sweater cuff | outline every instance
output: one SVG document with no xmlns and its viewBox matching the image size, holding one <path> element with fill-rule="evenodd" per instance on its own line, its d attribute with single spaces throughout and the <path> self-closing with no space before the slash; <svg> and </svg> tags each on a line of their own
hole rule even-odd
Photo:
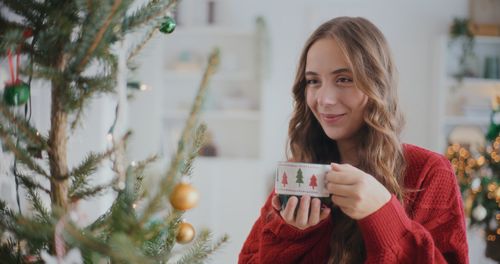
<svg viewBox="0 0 500 264">
<path fill-rule="evenodd" d="M 328 230 L 332 225 L 332 217 L 330 216 L 320 222 L 316 225 L 303 230 L 297 228 L 293 226 L 286 223 L 278 213 L 277 213 L 270 222 L 268 222 L 266 229 L 267 229 L 276 235 L 279 239 L 294 240 L 299 240 L 305 237 L 310 238 L 312 234 L 317 235 L 324 234 L 324 232 L 328 232 Z"/>
<path fill-rule="evenodd" d="M 384 206 L 370 215 L 358 221 L 358 225 L 362 233 L 367 251 L 368 252 L 377 251 L 391 246 L 398 243 L 403 236 L 410 230 L 412 222 L 406 214 L 405 210 L 395 196 L 393 194 L 391 198 Z"/>
</svg>

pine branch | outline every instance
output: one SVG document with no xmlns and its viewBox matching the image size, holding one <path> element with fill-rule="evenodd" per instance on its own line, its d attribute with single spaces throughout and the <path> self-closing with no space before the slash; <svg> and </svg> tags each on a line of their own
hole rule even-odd
<svg viewBox="0 0 500 264">
<path fill-rule="evenodd" d="M 110 257 L 112 261 L 111 263 L 152 263 L 151 260 L 142 255 L 137 249 L 137 248 L 125 234 L 117 232 L 107 241 L 102 241 L 87 233 L 84 233 L 74 226 L 66 223 L 65 230 L 69 236 L 75 240 L 74 243 L 84 250 L 90 250 Z"/>
<path fill-rule="evenodd" d="M 10 239 L 9 239 L 4 243 L 0 244 L 0 264 L 4 264 L 19 263 L 19 259 L 20 259 L 17 253 L 17 244 L 14 240 Z"/>
<path fill-rule="evenodd" d="M 36 1 L 32 1 L 6 0 L 2 0 L 2 5 L 3 5 L 15 13 L 25 18 L 29 21 L 31 21 L 35 20 L 37 13 L 36 15 L 36 10 L 41 10 L 45 9 L 42 3 L 40 3 Z"/>
<path fill-rule="evenodd" d="M 103 61 L 108 63 L 109 67 L 109 73 L 105 75 L 96 76 L 89 78 L 80 77 L 76 82 L 78 86 L 80 91 L 84 91 L 72 102 L 68 102 L 68 109 L 72 110 L 77 109 L 77 112 L 74 119 L 71 124 L 71 129 L 74 130 L 80 119 L 83 112 L 85 103 L 95 94 L 99 92 L 110 93 L 108 92 L 113 92 L 116 85 L 117 65 L 117 60 L 116 56 L 109 54 L 102 54 L 100 57 Z"/>
<path fill-rule="evenodd" d="M 77 189 L 73 191 L 68 194 L 70 199 L 72 202 L 87 198 L 92 197 L 99 195 L 104 191 L 111 187 L 109 183 L 104 185 L 100 185 L 92 187 L 82 187 Z"/>
<path fill-rule="evenodd" d="M 134 47 L 127 57 L 127 65 L 131 65 L 132 61 L 132 60 L 135 56 L 139 54 L 139 53 L 144 47 L 151 39 L 157 31 L 158 31 L 156 26 L 152 26 L 145 35 L 141 42 Z"/>
<path fill-rule="evenodd" d="M 30 67 L 29 65 L 21 70 L 24 74 L 32 76 L 32 78 L 37 79 L 44 79 L 59 82 L 63 82 L 65 77 L 63 72 L 56 69 L 52 67 L 47 67 L 42 65 L 36 64 L 38 65 L 34 65 L 33 69 L 27 68 Z"/>
<path fill-rule="evenodd" d="M 100 155 L 93 153 L 89 153 L 80 165 L 73 169 L 69 174 L 72 179 L 72 184 L 70 188 L 69 193 L 71 193 L 85 184 L 88 176 L 92 175 L 97 169 L 97 167 L 102 160 L 104 155 Z"/>
<path fill-rule="evenodd" d="M 191 150 L 187 157 L 183 167 L 181 170 L 181 175 L 191 175 L 192 171 L 192 165 L 194 161 L 194 160 L 198 155 L 199 151 L 205 140 L 206 126 L 205 124 L 202 124 L 198 126 L 193 143 L 191 147 Z"/>
<path fill-rule="evenodd" d="M 106 256 L 113 256 L 116 254 L 108 244 L 94 237 L 87 233 L 82 233 L 85 232 L 78 229 L 78 228 L 70 224 L 66 224 L 64 229 L 69 236 L 75 240 L 75 244 L 79 245 L 79 247 L 83 247 L 84 251 L 86 249 L 96 252 L 100 253 Z"/>
<path fill-rule="evenodd" d="M 104 35 L 111 23 L 121 4 L 122 4 L 122 0 L 115 0 L 111 8 L 110 12 L 108 16 L 104 22 L 95 36 L 93 41 L 83 57 L 83 59 L 81 60 L 76 68 L 76 73 L 82 72 L 82 71 L 85 67 L 89 61 L 92 55 L 95 51 L 96 49 L 103 39 Z"/>
<path fill-rule="evenodd" d="M 161 16 L 166 13 L 169 9 L 174 7 L 178 2 L 175 0 L 151 0 L 146 4 L 144 5 L 132 14 L 124 19 L 122 29 L 125 33 L 130 32 L 140 27 Z"/>
<path fill-rule="evenodd" d="M 115 252 L 114 253 L 119 256 L 111 258 L 120 261 L 126 260 L 129 263 L 155 263 L 151 259 L 143 255 L 142 253 L 135 244 L 130 238 L 130 237 L 123 233 L 115 232 L 112 236 L 109 242 Z"/>
<path fill-rule="evenodd" d="M 95 3 L 94 5 L 93 0 L 75 0 L 76 9 L 80 11 L 82 17 L 86 17 L 94 11 Z"/>
<path fill-rule="evenodd" d="M 35 216 L 39 221 L 49 225 L 52 224 L 52 219 L 48 210 L 43 204 L 37 192 L 32 188 L 27 188 L 27 195 L 33 207 L 37 213 Z"/>
<path fill-rule="evenodd" d="M 162 259 L 167 258 L 169 257 L 174 246 L 176 242 L 176 236 L 177 230 L 181 220 L 182 214 L 183 216 L 182 212 L 176 211 L 172 211 L 165 220 L 167 224 L 166 229 L 167 232 L 166 237 L 164 243 L 165 243 L 163 251 L 159 252 L 158 258 L 159 257 Z"/>
<path fill-rule="evenodd" d="M 13 220 L 15 217 L 15 213 L 7 207 L 6 202 L 0 199 L 0 226 L 5 227 L 9 225 L 9 222 L 13 221 Z"/>
<path fill-rule="evenodd" d="M 64 49 L 66 51 L 70 54 L 71 61 L 67 69 L 68 75 L 74 74 L 78 74 L 77 67 L 84 57 L 87 51 L 91 46 L 98 31 L 102 26 L 103 21 L 105 20 L 106 16 L 110 11 L 111 7 L 110 1 L 102 2 L 104 1 L 98 1 L 88 0 L 88 5 L 92 10 L 90 15 L 84 16 L 84 19 L 81 24 L 78 38 L 74 41 L 67 43 Z"/>
<path fill-rule="evenodd" d="M 88 186 L 88 176 L 92 175 L 96 171 L 99 164 L 104 160 L 110 157 L 117 149 L 117 145 L 114 145 L 113 147 L 105 152 L 98 154 L 93 153 L 89 153 L 88 155 L 81 164 L 72 170 L 69 174 L 72 179 L 72 183 L 68 192 L 69 197 L 74 201 L 87 197 L 96 195 L 110 187 L 110 185 L 108 184 L 92 187 Z M 125 144 L 132 132 L 127 132 L 120 140 L 120 144 Z"/>
<path fill-rule="evenodd" d="M 92 232 L 105 232 L 101 229 L 109 223 L 111 214 L 114 209 L 118 206 L 118 202 L 123 198 L 120 197 L 124 194 L 119 193 L 109 210 L 96 219 L 93 223 L 85 228 Z M 157 158 L 155 155 L 143 161 L 140 161 L 137 165 L 133 166 L 132 172 L 136 175 L 136 180 L 134 189 L 135 193 L 139 193 L 139 189 L 141 188 L 142 174 L 143 171 L 148 164 L 156 160 Z M 139 196 L 135 198 L 140 198 Z"/>
<path fill-rule="evenodd" d="M 46 171 L 35 162 L 32 158 L 24 149 L 16 147 L 16 145 L 10 138 L 8 134 L 0 124 L 0 137 L 9 150 L 11 151 L 18 160 L 21 163 L 25 165 L 30 169 L 35 172 L 46 177 L 46 178 L 50 178 L 50 177 Z"/>
<path fill-rule="evenodd" d="M 110 219 L 110 224 L 113 228 L 113 233 L 120 232 L 124 232 L 130 234 L 135 234 L 140 232 L 140 228 L 138 228 L 137 224 L 137 220 L 136 213 L 134 208 L 134 204 L 136 201 L 136 195 L 134 191 L 135 179 L 131 168 L 129 167 L 126 173 L 125 186 L 123 190 L 120 190 L 119 196 L 117 198 L 117 203 L 111 212 Z"/>
<path fill-rule="evenodd" d="M 153 222 L 144 229 L 145 231 L 143 235 L 143 242 L 141 246 L 141 250 L 146 256 L 153 257 L 157 256 L 161 254 L 165 247 L 165 241 L 167 234 L 168 229 L 166 227 L 167 225 L 163 220 Z"/>
<path fill-rule="evenodd" d="M 9 122 L 11 124 L 15 125 L 18 130 L 27 138 L 29 142 L 45 150 L 48 148 L 47 140 L 40 135 L 35 128 L 30 125 L 23 117 L 19 117 L 13 114 L 4 103 L 4 102 L 0 100 L 0 112 Z"/>
<path fill-rule="evenodd" d="M 210 254 L 211 254 L 219 250 L 223 245 L 229 241 L 229 236 L 226 234 L 224 234 L 214 245 L 213 243 L 211 250 L 207 253 Z"/>
<path fill-rule="evenodd" d="M 158 157 L 155 155 L 153 155 L 144 160 L 139 162 L 134 166 L 134 170 L 133 172 L 136 176 L 136 180 L 135 191 L 138 195 L 137 194 L 137 199 L 142 199 L 145 194 L 145 193 L 142 189 L 142 182 L 144 177 L 143 174 L 146 167 L 147 166 L 152 163 L 156 161 Z"/>
<path fill-rule="evenodd" d="M 184 144 L 189 140 L 189 136 L 197 121 L 205 93 L 210 78 L 214 73 L 219 62 L 219 50 L 215 50 L 209 55 L 208 65 L 205 71 L 199 88 L 197 93 L 189 115 L 180 138 L 177 150 L 175 155 L 171 160 L 169 169 L 166 174 L 166 176 L 160 183 L 160 191 L 156 193 L 154 197 L 150 200 L 142 217 L 141 218 L 140 225 L 142 226 L 152 213 L 157 210 L 160 205 L 161 198 L 165 195 L 168 195 L 172 190 L 174 181 L 178 173 L 179 168 L 184 152 Z"/>
<path fill-rule="evenodd" d="M 6 18 L 2 12 L 0 12 L 0 38 L 7 30 L 8 29 L 13 29 L 19 31 L 21 31 L 25 29 L 25 27 L 24 25 L 17 22 L 11 21 Z"/>
<path fill-rule="evenodd" d="M 54 225 L 45 223 L 30 219 L 20 216 L 9 216 L 8 220 L 4 219 L 5 215 L 3 215 L 0 210 L 0 215 L 4 216 L 0 218 L 0 226 L 5 226 L 19 241 L 23 240 L 27 242 L 27 247 L 30 251 L 35 253 L 42 249 L 47 247 L 48 242 L 50 241 L 54 231 Z"/>
<path fill-rule="evenodd" d="M 129 168 L 128 173 L 132 173 L 135 177 L 135 181 L 133 190 L 134 196 L 127 198 L 125 192 L 120 191 L 117 196 L 109 210 L 100 216 L 90 225 L 85 229 L 95 233 L 99 233 L 106 237 L 110 230 L 107 228 L 114 225 L 110 223 L 113 219 L 113 214 L 117 212 L 121 208 L 126 210 L 131 211 L 132 205 L 137 199 L 142 198 L 141 185 L 142 178 L 142 173 L 146 166 L 148 164 L 156 160 L 156 156 L 152 156 L 152 157 L 140 162 L 136 165 Z M 130 201 L 128 204 L 126 200 Z"/>
<path fill-rule="evenodd" d="M 88 177 L 97 171 L 97 168 L 102 161 L 112 155 L 114 149 L 111 149 L 106 152 L 100 154 L 90 153 L 88 155 L 82 163 L 71 171 L 69 174 L 72 179 L 72 183 L 68 193 L 72 196 L 78 190 L 87 187 Z"/>
<path fill-rule="evenodd" d="M 203 263 L 203 259 L 204 260 L 221 247 L 223 243 L 227 242 L 228 238 L 227 235 L 223 236 L 218 242 L 211 246 L 209 244 L 211 237 L 211 233 L 207 230 L 202 230 L 199 236 L 192 246 L 188 251 L 176 264 L 186 264 Z"/>
<path fill-rule="evenodd" d="M 50 190 L 49 190 L 43 186 L 39 183 L 34 181 L 31 176 L 23 175 L 22 173 L 18 173 L 17 175 L 20 180 L 20 183 L 28 189 L 37 189 L 43 191 L 48 194 L 50 194 Z"/>
<path fill-rule="evenodd" d="M 100 234 L 106 236 L 107 236 L 107 231 L 105 230 L 108 225 L 112 210 L 117 206 L 118 198 L 119 197 L 117 197 L 109 209 L 105 213 L 100 216 L 91 224 L 84 229 L 87 230 L 95 234 Z"/>
<path fill-rule="evenodd" d="M 0 41 L 1 39 L 0 45 L 0 49 L 3 51 L 9 50 L 14 51 L 12 52 L 17 51 L 18 47 L 19 47 L 19 43 L 21 43 L 24 41 L 23 36 L 23 31 L 18 29 L 9 29 L 8 31 L 4 32 L 1 36 Z M 6 53 L 2 52 L 2 56 L 5 56 Z"/>
</svg>

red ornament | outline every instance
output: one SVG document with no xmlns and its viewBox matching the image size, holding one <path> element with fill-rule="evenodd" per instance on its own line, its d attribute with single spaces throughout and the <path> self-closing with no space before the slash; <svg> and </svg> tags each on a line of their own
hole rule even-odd
<svg viewBox="0 0 500 264">
<path fill-rule="evenodd" d="M 33 30 L 30 28 L 28 28 L 23 31 L 23 36 L 25 39 L 29 38 L 33 36 Z"/>
</svg>

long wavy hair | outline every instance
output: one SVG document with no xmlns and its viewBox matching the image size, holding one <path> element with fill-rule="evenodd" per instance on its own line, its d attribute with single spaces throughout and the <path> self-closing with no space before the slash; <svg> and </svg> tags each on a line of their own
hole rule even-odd
<svg viewBox="0 0 500 264">
<path fill-rule="evenodd" d="M 406 164 L 404 158 L 403 148 L 400 139 L 400 133 L 404 125 L 404 119 L 398 105 L 397 86 L 397 74 L 386 39 L 377 27 L 364 18 L 354 17 L 338 17 L 324 23 L 315 30 L 306 42 L 301 54 L 295 80 L 293 85 L 294 109 L 289 125 L 288 159 L 299 162 L 326 163 L 342 161 L 336 142 L 328 137 L 306 103 L 306 86 L 305 71 L 307 54 L 312 44 L 321 39 L 327 38 L 334 39 L 347 57 L 348 64 L 352 70 L 355 85 L 369 98 L 364 113 L 364 124 L 358 132 L 359 144 L 357 150 L 359 163 L 358 168 L 372 175 L 402 202 L 403 198 L 403 177 Z M 329 263 L 362 263 L 366 257 L 364 243 L 356 222 L 335 207 L 332 213 L 335 223 L 331 243 L 331 250 Z"/>
</svg>

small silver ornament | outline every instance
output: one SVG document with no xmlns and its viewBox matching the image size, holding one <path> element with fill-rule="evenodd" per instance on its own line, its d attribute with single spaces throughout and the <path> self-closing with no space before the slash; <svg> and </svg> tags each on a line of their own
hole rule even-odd
<svg viewBox="0 0 500 264">
<path fill-rule="evenodd" d="M 483 221 L 487 214 L 487 211 L 485 207 L 481 205 L 479 205 L 474 208 L 472 212 L 472 216 L 473 216 L 475 220 L 479 221 Z"/>
</svg>

